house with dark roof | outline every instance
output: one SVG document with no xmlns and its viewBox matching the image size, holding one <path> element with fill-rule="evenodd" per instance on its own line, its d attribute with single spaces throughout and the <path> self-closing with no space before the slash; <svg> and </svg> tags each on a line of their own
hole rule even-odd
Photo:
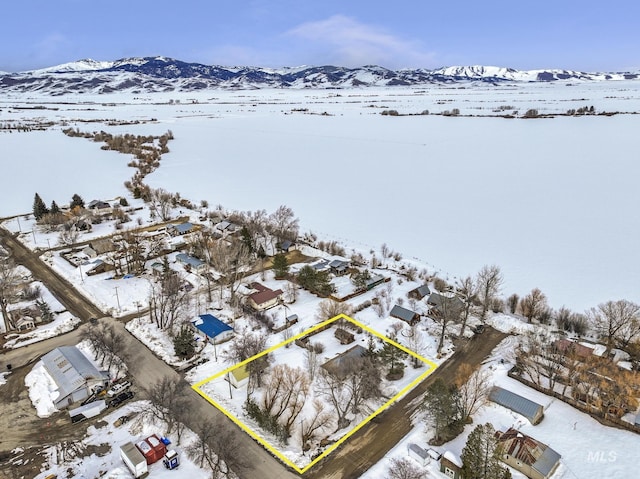
<svg viewBox="0 0 640 479">
<path fill-rule="evenodd" d="M 408 297 L 418 299 L 416 300 L 421 300 L 426 296 L 430 295 L 431 291 L 427 283 L 424 284 L 408 292 Z"/>
<path fill-rule="evenodd" d="M 277 244 L 277 250 L 282 253 L 284 253 L 288 252 L 292 249 L 294 248 L 295 244 L 293 241 L 288 240 L 284 240 Z"/>
<path fill-rule="evenodd" d="M 353 366 L 354 361 L 361 361 L 367 353 L 367 349 L 360 345 L 356 345 L 354 346 L 321 365 L 321 367 L 331 374 L 337 377 L 343 377 L 346 375 L 346 371 Z"/>
<path fill-rule="evenodd" d="M 111 208 L 110 204 L 101 200 L 93 200 L 87 204 L 87 208 L 91 210 L 95 210 L 96 209 L 101 210 L 105 210 Z"/>
<path fill-rule="evenodd" d="M 402 307 L 403 306 L 395 305 L 390 312 L 390 316 L 404 321 L 411 325 L 417 323 L 420 319 L 420 315 L 415 312 Z"/>
<path fill-rule="evenodd" d="M 496 435 L 500 446 L 501 456 L 501 460 L 510 466 L 519 471 L 531 479 L 549 479 L 553 474 L 560 463 L 561 455 L 546 445 L 522 433 L 515 429 L 511 428 L 503 433 L 497 432 Z"/>
<path fill-rule="evenodd" d="M 489 400 L 493 402 L 509 409 L 523 416 L 531 422 L 531 424 L 536 425 L 543 419 L 544 413 L 543 406 L 508 390 L 495 386 L 492 389 L 489 395 Z"/>
<path fill-rule="evenodd" d="M 441 316 L 446 312 L 448 316 L 455 317 L 459 316 L 462 312 L 464 308 L 464 304 L 460 298 L 454 295 L 450 296 L 446 296 L 437 292 L 433 292 L 428 296 L 427 303 L 431 306 L 430 310 L 431 314 L 437 317 Z"/>
<path fill-rule="evenodd" d="M 257 291 L 247 296 L 248 304 L 254 309 L 258 311 L 263 311 L 279 304 L 283 298 L 283 291 L 279 289 L 273 290 L 259 283 L 255 282 L 250 286 Z"/>
<path fill-rule="evenodd" d="M 328 263 L 332 273 L 339 276 L 346 274 L 350 266 L 350 262 L 346 260 L 340 259 L 334 259 Z"/>
<path fill-rule="evenodd" d="M 89 397 L 97 390 L 106 388 L 109 381 L 109 376 L 107 372 L 98 370 L 90 360 L 78 349 L 74 346 L 61 346 L 44 355 L 42 361 L 45 369 L 55 383 L 59 394 L 54 400 L 55 407 L 59 409 L 66 408 Z"/>
<path fill-rule="evenodd" d="M 204 334 L 208 341 L 216 343 L 224 341 L 230 338 L 233 334 L 233 328 L 216 317 L 210 314 L 203 314 L 191 321 L 192 327 L 199 333 Z"/>
</svg>

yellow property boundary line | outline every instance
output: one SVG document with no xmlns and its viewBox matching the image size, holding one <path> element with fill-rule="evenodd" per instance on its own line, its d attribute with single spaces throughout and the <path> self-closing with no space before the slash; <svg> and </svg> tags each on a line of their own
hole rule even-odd
<svg viewBox="0 0 640 479">
<path fill-rule="evenodd" d="M 336 449 L 350 437 L 375 417 L 379 415 L 400 397 L 406 393 L 428 376 L 437 368 L 436 364 L 379 333 L 373 329 L 348 316 L 341 314 L 308 329 L 260 353 L 193 385 L 192 388 L 205 399 L 224 414 L 243 430 L 283 462 L 300 474 L 304 473 Z M 429 366 L 427 370 L 404 388 L 353 429 L 333 444 L 319 456 L 302 468 L 293 463 L 272 445 L 237 418 L 200 389 L 206 383 L 219 378 L 252 361 L 331 324 L 340 319 L 346 320 L 423 362 Z"/>
</svg>

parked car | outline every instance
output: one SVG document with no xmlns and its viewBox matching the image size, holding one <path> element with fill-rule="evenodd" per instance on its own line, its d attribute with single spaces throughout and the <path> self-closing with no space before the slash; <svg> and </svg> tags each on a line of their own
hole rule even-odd
<svg viewBox="0 0 640 479">
<path fill-rule="evenodd" d="M 110 407 L 117 407 L 121 405 L 121 404 L 134 397 L 134 393 L 131 391 L 126 391 L 117 395 L 109 404 Z"/>
<path fill-rule="evenodd" d="M 473 328 L 474 333 L 477 334 L 481 334 L 484 332 L 485 328 L 486 327 L 482 324 L 478 324 L 480 325 L 475 326 L 475 328 Z"/>
<path fill-rule="evenodd" d="M 131 387 L 131 383 L 128 381 L 121 381 L 111 386 L 111 387 L 107 392 L 107 396 L 111 398 L 116 396 L 130 387 Z"/>
</svg>

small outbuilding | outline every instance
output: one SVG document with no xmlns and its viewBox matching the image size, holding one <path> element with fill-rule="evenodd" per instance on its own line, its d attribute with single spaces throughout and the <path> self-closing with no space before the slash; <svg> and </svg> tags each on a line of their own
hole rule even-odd
<svg viewBox="0 0 640 479">
<path fill-rule="evenodd" d="M 440 471 L 446 476 L 451 479 L 459 479 L 461 475 L 463 464 L 459 457 L 455 454 L 450 451 L 446 451 L 440 459 Z"/>
<path fill-rule="evenodd" d="M 431 457 L 428 452 L 428 451 L 424 449 L 416 444 L 412 443 L 408 445 L 408 456 L 415 460 L 422 466 L 426 466 L 430 461 Z"/>
<path fill-rule="evenodd" d="M 431 294 L 431 291 L 428 285 L 426 283 L 408 292 L 408 296 L 411 298 L 414 298 L 418 300 L 422 300 L 425 297 Z"/>
<path fill-rule="evenodd" d="M 390 316 L 404 321 L 411 325 L 416 324 L 420 319 L 420 315 L 415 312 L 402 307 L 403 306 L 395 305 L 390 312 Z"/>
<path fill-rule="evenodd" d="M 345 371 L 352 366 L 354 362 L 361 361 L 367 353 L 367 349 L 360 345 L 356 345 L 321 365 L 321 367 L 331 374 L 337 377 L 345 377 Z"/>
<path fill-rule="evenodd" d="M 531 422 L 531 424 L 536 425 L 543 419 L 544 411 L 543 406 L 528 399 L 503 388 L 495 386 L 490 392 L 489 399 L 493 402 L 509 409 L 523 416 Z"/>
<path fill-rule="evenodd" d="M 248 383 L 249 377 L 249 371 L 246 364 L 241 366 L 237 367 L 230 372 L 228 376 L 228 379 L 232 386 L 237 389 L 243 386 Z"/>
</svg>

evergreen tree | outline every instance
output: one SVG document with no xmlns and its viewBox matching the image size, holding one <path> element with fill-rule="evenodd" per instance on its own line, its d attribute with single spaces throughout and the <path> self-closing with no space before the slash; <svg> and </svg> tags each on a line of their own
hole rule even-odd
<svg viewBox="0 0 640 479">
<path fill-rule="evenodd" d="M 79 194 L 74 194 L 71 201 L 70 205 L 70 209 L 77 207 L 81 208 L 85 208 L 85 203 L 81 196 L 77 195 Z"/>
<path fill-rule="evenodd" d="M 354 273 L 351 278 L 352 282 L 358 291 L 365 290 L 367 289 L 367 285 L 371 277 L 371 273 L 367 270 L 361 271 Z"/>
<path fill-rule="evenodd" d="M 442 378 L 438 378 L 434 382 L 428 389 L 424 399 L 423 406 L 427 415 L 433 422 L 435 430 L 434 444 L 441 444 L 452 439 L 463 429 L 463 423 L 460 417 L 458 403 L 458 392 L 455 385 L 448 386 Z"/>
<path fill-rule="evenodd" d="M 194 340 L 193 333 L 189 327 L 184 324 L 181 328 L 179 333 L 175 336 L 174 341 L 174 351 L 177 356 L 182 359 L 189 359 L 194 355 L 195 351 L 195 345 Z"/>
<path fill-rule="evenodd" d="M 483 425 L 479 425 L 470 433 L 465 446 L 462 452 L 461 459 L 463 463 L 462 479 L 504 479 L 510 476 L 508 470 L 500 465 L 499 454 L 499 446 L 498 441 L 495 435 L 495 430 L 491 424 L 489 423 Z"/>
<path fill-rule="evenodd" d="M 251 253 L 255 253 L 255 247 L 252 235 L 251 234 L 246 226 L 243 226 L 240 233 L 242 240 L 242 241 Z"/>
<path fill-rule="evenodd" d="M 33 213 L 36 220 L 40 220 L 43 216 L 49 213 L 49 211 L 44 202 L 41 198 L 38 193 L 35 193 L 34 201 L 33 206 Z"/>
<path fill-rule="evenodd" d="M 51 204 L 50 211 L 48 212 L 53 215 L 58 214 L 60 213 L 60 209 L 54 199 Z"/>
<path fill-rule="evenodd" d="M 43 300 L 37 300 L 36 305 L 40 311 L 40 315 L 43 321 L 49 322 L 53 320 L 53 314 L 47 302 Z"/>
<path fill-rule="evenodd" d="M 280 253 L 274 256 L 273 261 L 272 267 L 276 278 L 283 278 L 287 275 L 289 268 L 288 262 L 286 256 Z"/>
</svg>

